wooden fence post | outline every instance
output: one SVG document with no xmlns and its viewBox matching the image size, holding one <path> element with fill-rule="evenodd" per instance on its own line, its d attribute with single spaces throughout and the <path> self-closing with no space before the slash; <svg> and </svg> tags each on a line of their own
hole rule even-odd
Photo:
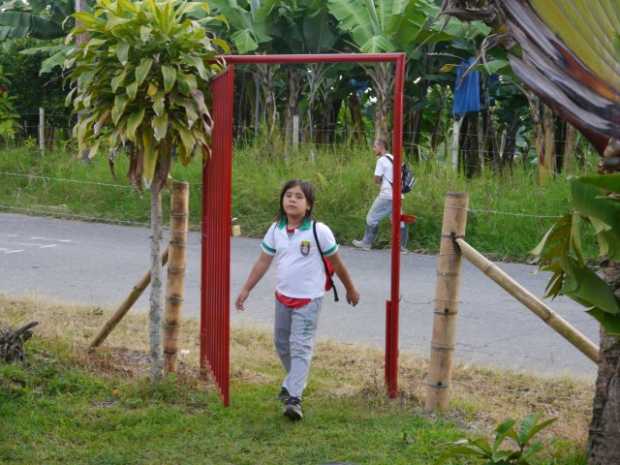
<svg viewBox="0 0 620 465">
<path fill-rule="evenodd" d="M 599 348 L 584 335 L 537 297 L 513 279 L 506 273 L 476 250 L 463 239 L 456 239 L 462 255 L 470 262 L 496 283 L 540 318 L 596 364 L 599 360 Z"/>
<path fill-rule="evenodd" d="M 461 257 L 453 239 L 464 237 L 467 221 L 468 193 L 447 193 L 445 201 L 440 249 L 437 261 L 437 278 L 430 365 L 427 381 L 427 388 L 426 409 L 430 411 L 446 409 L 448 404 L 454 351 L 456 336 L 456 322 L 458 311 L 458 302 L 460 286 Z"/>
<path fill-rule="evenodd" d="M 93 351 L 99 346 L 100 346 L 107 337 L 127 313 L 142 294 L 151 281 L 151 274 L 149 270 L 133 288 L 129 295 L 117 309 L 111 318 L 106 323 L 89 347 L 89 352 Z M 162 256 L 162 266 L 166 265 L 169 253 L 167 247 Z"/>
<path fill-rule="evenodd" d="M 42 156 L 45 152 L 45 111 L 43 107 L 39 107 L 39 115 L 38 136 L 39 148 Z"/>
<path fill-rule="evenodd" d="M 174 373 L 176 369 L 180 316 L 184 293 L 184 282 L 186 263 L 186 252 L 188 229 L 189 193 L 189 184 L 185 182 L 174 182 L 172 186 L 171 205 L 171 231 L 169 251 L 170 255 L 167 271 L 167 282 L 164 331 L 164 363 L 165 373 Z"/>
<path fill-rule="evenodd" d="M 299 115 L 293 115 L 293 119 L 292 142 L 294 149 L 297 149 L 299 145 L 300 137 L 300 119 Z"/>
</svg>

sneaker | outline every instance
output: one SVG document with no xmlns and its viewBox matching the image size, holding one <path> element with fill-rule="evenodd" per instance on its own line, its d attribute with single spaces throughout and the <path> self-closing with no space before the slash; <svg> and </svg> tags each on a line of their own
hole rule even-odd
<svg viewBox="0 0 620 465">
<path fill-rule="evenodd" d="M 278 400 L 284 403 L 286 403 L 288 400 L 290 396 L 290 394 L 286 387 L 282 386 L 280 391 L 277 397 Z"/>
<path fill-rule="evenodd" d="M 401 245 L 400 250 L 401 254 L 409 254 L 410 252 L 406 247 L 402 246 Z"/>
<path fill-rule="evenodd" d="M 294 397 L 289 397 L 285 404 L 284 411 L 284 415 L 293 421 L 297 421 L 302 419 L 303 415 L 301 405 L 301 399 Z"/>
<path fill-rule="evenodd" d="M 366 251 L 370 251 L 371 250 L 371 246 L 363 241 L 364 240 L 353 240 L 352 243 L 354 247 L 359 248 Z"/>
</svg>

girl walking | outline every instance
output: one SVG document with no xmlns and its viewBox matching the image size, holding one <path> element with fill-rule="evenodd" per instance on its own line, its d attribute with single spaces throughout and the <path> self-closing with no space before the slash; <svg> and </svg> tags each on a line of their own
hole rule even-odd
<svg viewBox="0 0 620 465">
<path fill-rule="evenodd" d="M 284 186 L 280 195 L 280 206 L 278 218 L 268 230 L 261 244 L 261 252 L 236 300 L 236 308 L 242 311 L 250 292 L 264 275 L 275 256 L 277 271 L 277 283 L 275 293 L 275 313 L 274 344 L 286 373 L 278 398 L 284 402 L 284 415 L 293 420 L 303 419 L 301 404 L 302 396 L 308 378 L 319 314 L 325 290 L 326 276 L 322 255 L 329 258 L 335 272 L 345 286 L 347 302 L 354 306 L 359 302 L 359 295 L 338 252 L 338 245 L 330 228 L 322 223 L 315 223 L 311 216 L 314 204 L 314 188 L 308 181 L 290 180 Z"/>
</svg>

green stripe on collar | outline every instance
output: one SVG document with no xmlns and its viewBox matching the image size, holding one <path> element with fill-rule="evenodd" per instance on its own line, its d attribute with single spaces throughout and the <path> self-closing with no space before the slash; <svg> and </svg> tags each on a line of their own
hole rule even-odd
<svg viewBox="0 0 620 465">
<path fill-rule="evenodd" d="M 312 222 L 309 217 L 305 217 L 303 222 L 299 229 L 299 230 L 304 231 L 310 229 Z"/>
<path fill-rule="evenodd" d="M 306 217 L 305 217 L 303 222 L 301 225 L 298 229 L 301 231 L 305 231 L 310 229 L 312 222 L 310 218 Z M 285 217 L 281 217 L 278 223 L 278 227 L 279 229 L 283 229 L 286 227 L 287 223 L 287 218 Z"/>
</svg>

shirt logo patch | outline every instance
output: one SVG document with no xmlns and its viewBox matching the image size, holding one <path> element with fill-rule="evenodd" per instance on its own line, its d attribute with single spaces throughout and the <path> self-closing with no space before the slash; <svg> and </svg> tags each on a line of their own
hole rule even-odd
<svg viewBox="0 0 620 465">
<path fill-rule="evenodd" d="M 310 251 L 311 244 L 309 240 L 302 240 L 300 243 L 300 251 L 303 256 L 308 256 Z"/>
</svg>

